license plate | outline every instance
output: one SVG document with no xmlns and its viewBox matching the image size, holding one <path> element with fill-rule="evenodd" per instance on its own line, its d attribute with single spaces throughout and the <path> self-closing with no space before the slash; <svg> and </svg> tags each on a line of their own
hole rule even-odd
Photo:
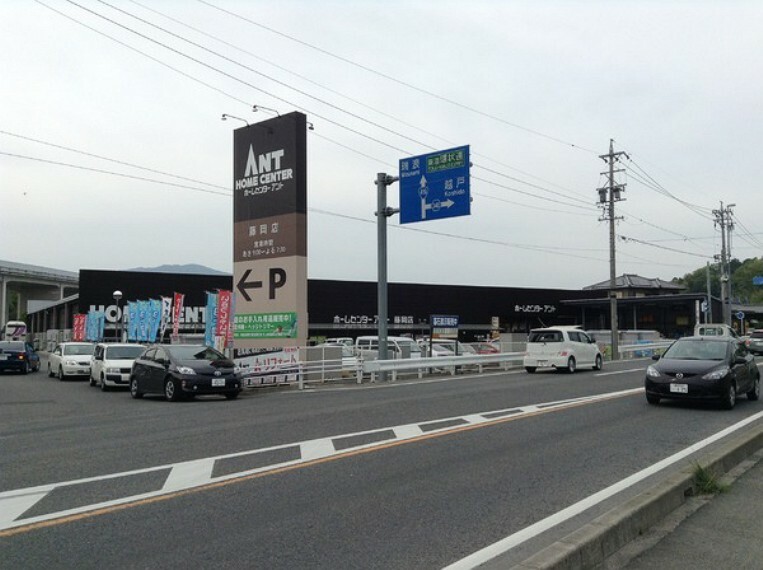
<svg viewBox="0 0 763 570">
<path fill-rule="evenodd" d="M 686 384 L 670 384 L 670 392 L 675 393 L 689 394 L 688 393 L 688 385 Z"/>
<path fill-rule="evenodd" d="M 544 360 L 539 360 L 538 362 L 538 366 L 547 366 L 548 362 Z"/>
<path fill-rule="evenodd" d="M 225 378 L 213 378 L 211 381 L 213 387 L 223 387 L 227 384 Z"/>
</svg>

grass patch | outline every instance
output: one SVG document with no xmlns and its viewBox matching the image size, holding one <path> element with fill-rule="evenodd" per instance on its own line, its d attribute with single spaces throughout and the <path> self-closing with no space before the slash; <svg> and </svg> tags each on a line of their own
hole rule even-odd
<svg viewBox="0 0 763 570">
<path fill-rule="evenodd" d="M 720 483 L 719 478 L 709 470 L 698 463 L 694 463 L 694 483 L 697 493 L 707 495 L 722 493 L 727 491 L 730 485 Z"/>
</svg>

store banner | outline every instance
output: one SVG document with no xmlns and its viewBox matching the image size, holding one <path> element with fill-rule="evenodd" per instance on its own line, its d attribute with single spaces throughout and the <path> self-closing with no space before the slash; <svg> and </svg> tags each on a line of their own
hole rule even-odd
<svg viewBox="0 0 763 570">
<path fill-rule="evenodd" d="M 134 301 L 129 301 L 127 310 L 128 316 L 128 324 L 127 328 L 128 336 L 128 341 L 134 342 L 137 341 L 138 335 L 138 303 Z"/>
<path fill-rule="evenodd" d="M 226 337 L 230 322 L 231 308 L 231 291 L 225 290 L 220 290 L 218 293 L 218 298 L 217 321 L 215 331 L 215 336 L 219 336 Z"/>
<path fill-rule="evenodd" d="M 86 324 L 87 316 L 88 315 L 79 313 L 73 316 L 73 325 L 72 340 L 76 342 L 80 342 L 85 340 L 86 334 L 85 328 Z"/>
<path fill-rule="evenodd" d="M 148 339 L 150 343 L 156 342 L 157 335 L 160 327 L 162 306 L 161 301 L 156 299 L 149 299 L 149 306 L 148 329 Z"/>
<path fill-rule="evenodd" d="M 175 292 L 173 299 L 173 313 L 172 317 L 173 325 L 172 335 L 176 340 L 179 335 L 179 326 L 180 316 L 183 310 L 184 299 L 185 295 L 184 294 Z"/>
<path fill-rule="evenodd" d="M 206 346 L 214 347 L 215 343 L 215 334 L 217 323 L 218 294 L 216 293 L 207 292 L 206 316 L 205 341 Z"/>
<path fill-rule="evenodd" d="M 169 322 L 172 310 L 172 304 L 173 300 L 169 297 L 161 296 L 161 314 L 160 337 L 160 342 L 163 341 L 164 336 Z"/>
<path fill-rule="evenodd" d="M 138 302 L 138 342 L 148 342 L 149 301 L 139 300 Z"/>
</svg>

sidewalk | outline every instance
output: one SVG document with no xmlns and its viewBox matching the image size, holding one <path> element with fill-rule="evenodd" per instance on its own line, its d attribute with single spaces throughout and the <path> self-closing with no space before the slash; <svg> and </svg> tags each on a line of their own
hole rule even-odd
<svg viewBox="0 0 763 570">
<path fill-rule="evenodd" d="M 622 567 L 629 570 L 668 569 L 674 570 L 719 569 L 727 568 L 742 569 L 763 569 L 763 461 L 758 461 L 755 465 L 732 482 L 727 491 L 716 496 L 693 513 L 656 544 Z"/>
</svg>

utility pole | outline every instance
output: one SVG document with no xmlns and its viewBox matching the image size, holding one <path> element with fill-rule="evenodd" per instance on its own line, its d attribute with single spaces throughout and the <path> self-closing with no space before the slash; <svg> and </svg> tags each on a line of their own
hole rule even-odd
<svg viewBox="0 0 763 570">
<path fill-rule="evenodd" d="M 722 202 L 720 202 L 720 208 L 712 211 L 715 217 L 714 224 L 721 229 L 722 247 L 720 257 L 720 277 L 721 291 L 722 313 L 722 322 L 731 325 L 730 295 L 731 297 L 730 278 L 730 233 L 733 228 L 733 223 L 731 219 L 733 212 L 731 208 L 736 204 L 728 204 L 725 209 Z"/>
<path fill-rule="evenodd" d="M 600 173 L 608 177 L 608 185 L 597 189 L 599 196 L 599 202 L 603 211 L 603 215 L 598 221 L 609 221 L 610 245 L 610 281 L 609 294 L 610 302 L 611 356 L 612 360 L 619 360 L 619 339 L 616 288 L 616 277 L 615 222 L 623 217 L 615 217 L 615 203 L 624 199 L 620 196 L 626 185 L 615 183 L 615 173 L 623 172 L 623 169 L 614 169 L 615 164 L 623 155 L 629 158 L 624 151 L 614 152 L 613 147 L 613 139 L 610 138 L 609 153 L 599 157 L 608 164 L 608 172 Z"/>
</svg>

